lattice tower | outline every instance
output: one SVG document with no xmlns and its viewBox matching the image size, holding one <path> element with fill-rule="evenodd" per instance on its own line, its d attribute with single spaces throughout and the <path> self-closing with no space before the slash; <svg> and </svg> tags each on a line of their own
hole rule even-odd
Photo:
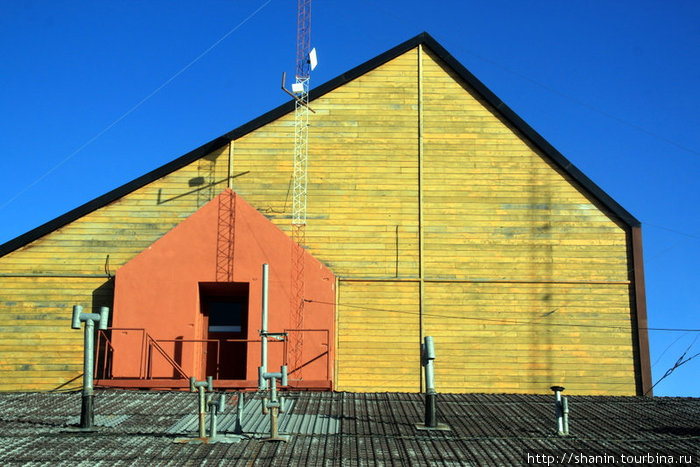
<svg viewBox="0 0 700 467">
<path fill-rule="evenodd" d="M 309 97 L 310 65 L 309 60 L 310 46 L 311 0 L 298 0 L 297 21 L 297 39 L 295 83 L 294 91 L 297 96 L 295 103 L 295 129 L 292 198 L 292 236 L 296 244 L 292 253 L 292 288 L 291 301 L 292 322 L 295 330 L 290 337 L 290 364 L 293 379 L 302 380 L 302 361 L 304 317 L 304 296 L 305 292 L 304 275 L 304 256 L 308 176 L 307 172 L 308 166 Z"/>
</svg>

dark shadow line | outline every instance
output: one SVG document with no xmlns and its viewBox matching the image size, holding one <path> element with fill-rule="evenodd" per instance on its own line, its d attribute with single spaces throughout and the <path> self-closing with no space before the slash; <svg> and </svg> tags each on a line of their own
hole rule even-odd
<svg viewBox="0 0 700 467">
<path fill-rule="evenodd" d="M 309 365 L 315 361 L 320 359 L 329 353 L 328 351 L 325 351 L 320 354 L 296 368 L 288 372 L 290 373 L 290 374 L 296 371 L 300 370 Z"/>
<path fill-rule="evenodd" d="M 250 173 L 250 171 L 246 171 L 235 175 L 233 175 L 200 187 L 185 193 L 180 194 L 173 197 L 165 200 L 161 200 L 160 195 L 160 191 L 159 189 L 157 204 L 159 205 L 167 203 L 189 195 L 196 193 L 227 181 L 230 179 L 234 179 L 246 174 Z"/>
<path fill-rule="evenodd" d="M 47 392 L 55 392 L 75 381 L 78 379 L 83 377 L 83 373 L 82 373 L 67 381 L 53 389 L 52 389 Z"/>
</svg>

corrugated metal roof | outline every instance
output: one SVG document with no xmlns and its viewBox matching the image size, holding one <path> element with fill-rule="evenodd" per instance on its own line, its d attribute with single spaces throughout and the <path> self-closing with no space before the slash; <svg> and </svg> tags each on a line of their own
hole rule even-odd
<svg viewBox="0 0 700 467">
<path fill-rule="evenodd" d="M 571 436 L 564 438 L 555 435 L 553 396 L 542 395 L 464 394 L 439 394 L 439 421 L 449 424 L 451 431 L 419 431 L 414 426 L 423 420 L 423 396 L 419 394 L 391 393 L 354 394 L 305 392 L 289 394 L 293 406 L 280 419 L 280 431 L 292 434 L 288 443 L 262 443 L 259 437 L 266 429 L 256 401 L 248 404 L 248 419 L 244 418 L 244 431 L 253 436 L 233 444 L 179 444 L 172 441 L 183 434 L 172 430 L 176 423 L 192 419 L 197 410 L 197 395 L 185 392 L 125 391 L 108 390 L 95 392 L 96 423 L 105 424 L 94 433 L 81 434 L 68 430 L 80 411 L 81 397 L 79 393 L 59 394 L 0 394 L 0 460 L 2 464 L 91 465 L 176 465 L 201 463 L 231 465 L 521 465 L 528 454 L 555 455 L 577 454 L 618 456 L 623 455 L 687 455 L 697 466 L 700 442 L 700 398 L 591 397 L 569 396 Z M 223 426 L 235 411 L 234 405 L 228 405 L 222 417 Z"/>
</svg>

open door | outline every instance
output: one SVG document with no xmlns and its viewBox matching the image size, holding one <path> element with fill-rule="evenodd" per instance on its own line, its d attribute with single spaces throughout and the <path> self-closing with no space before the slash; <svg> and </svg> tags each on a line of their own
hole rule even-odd
<svg viewBox="0 0 700 467">
<path fill-rule="evenodd" d="M 204 339 L 202 368 L 205 373 L 199 377 L 213 376 L 215 380 L 246 380 L 247 352 L 247 339 L 249 292 L 248 283 L 200 283 L 200 296 Z"/>
</svg>

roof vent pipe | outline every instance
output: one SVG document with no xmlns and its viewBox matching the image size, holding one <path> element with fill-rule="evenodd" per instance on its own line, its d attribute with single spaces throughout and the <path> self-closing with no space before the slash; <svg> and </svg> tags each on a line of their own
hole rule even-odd
<svg viewBox="0 0 700 467">
<path fill-rule="evenodd" d="M 288 386 L 288 374 L 287 365 L 282 365 L 280 373 L 265 373 L 262 375 L 264 379 L 269 380 L 269 397 L 262 397 L 262 414 L 270 414 L 270 437 L 263 441 L 281 441 L 286 442 L 290 438 L 279 434 L 278 427 L 278 413 L 285 413 L 285 398 L 277 396 L 277 379 L 280 379 L 281 386 Z"/>
<path fill-rule="evenodd" d="M 555 410 L 557 422 L 557 434 L 560 436 L 569 436 L 568 415 L 569 412 L 568 407 L 568 401 L 567 397 L 563 397 L 561 393 L 565 388 L 561 386 L 551 386 L 551 390 L 555 392 Z"/>
<path fill-rule="evenodd" d="M 437 426 L 436 405 L 437 394 L 435 390 L 433 364 L 435 357 L 435 353 L 432 336 L 427 336 L 424 338 L 423 353 L 423 362 L 425 370 L 426 391 L 425 400 L 426 398 L 425 409 L 425 426 L 433 428 Z"/>
<path fill-rule="evenodd" d="M 416 429 L 427 430 L 447 430 L 451 429 L 446 424 L 437 422 L 437 393 L 435 389 L 433 361 L 436 357 L 432 336 L 425 336 L 424 342 L 421 346 L 421 362 L 424 368 L 426 385 L 425 402 L 425 415 L 423 424 L 416 424 Z"/>
<path fill-rule="evenodd" d="M 207 398 L 205 392 L 208 391 L 213 391 L 213 377 L 208 375 L 204 381 L 196 381 L 196 377 L 190 377 L 190 392 L 198 392 L 199 422 L 199 430 L 197 438 L 178 438 L 173 441 L 179 443 L 227 443 L 238 442 L 243 437 L 239 435 L 233 436 L 218 435 L 218 415 L 222 414 L 225 409 L 226 399 L 224 394 L 210 394 Z M 207 407 L 209 411 L 210 432 L 208 438 L 206 435 L 206 421 Z M 238 424 L 240 425 L 240 419 Z"/>
<path fill-rule="evenodd" d="M 218 401 L 213 394 L 209 396 L 208 404 L 210 411 L 210 438 L 215 439 L 218 435 L 217 426 L 218 422 L 217 415 L 219 412 L 223 412 L 225 408 L 225 394 L 219 394 Z"/>
<path fill-rule="evenodd" d="M 71 329 L 80 329 L 80 323 L 85 321 L 84 342 L 84 362 L 83 387 L 80 428 L 87 430 L 93 429 L 94 424 L 94 392 L 93 388 L 94 372 L 94 361 L 95 323 L 98 322 L 98 329 L 102 330 L 106 330 L 108 326 L 108 322 L 109 308 L 102 306 L 99 313 L 82 313 L 83 307 L 79 305 L 75 305 L 73 309 Z"/>
<path fill-rule="evenodd" d="M 243 434 L 243 419 L 244 405 L 245 403 L 244 398 L 244 394 L 242 391 L 237 393 L 236 408 L 237 406 L 236 419 L 235 426 L 233 432 L 238 435 Z"/>
<path fill-rule="evenodd" d="M 190 377 L 190 392 L 199 392 L 199 438 L 202 439 L 206 438 L 206 430 L 205 425 L 206 413 L 205 390 L 213 391 L 213 376 L 207 376 L 205 381 L 196 381 L 195 377 Z"/>
</svg>

